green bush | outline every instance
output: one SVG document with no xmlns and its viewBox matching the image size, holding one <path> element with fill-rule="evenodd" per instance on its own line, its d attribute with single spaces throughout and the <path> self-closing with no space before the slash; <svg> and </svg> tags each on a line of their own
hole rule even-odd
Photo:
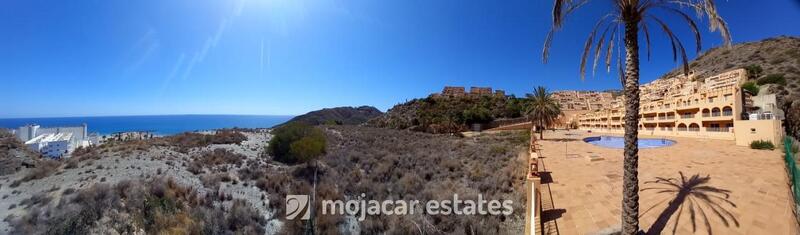
<svg viewBox="0 0 800 235">
<path fill-rule="evenodd" d="M 466 124 L 481 123 L 487 123 L 493 121 L 492 115 L 489 109 L 477 106 L 475 106 L 469 109 L 468 109 L 463 112 L 463 119 Z"/>
<path fill-rule="evenodd" d="M 763 69 L 758 65 L 748 65 L 750 66 L 746 66 L 745 69 L 747 71 L 749 80 L 750 79 L 757 79 L 763 73 Z"/>
<path fill-rule="evenodd" d="M 789 151 L 790 149 L 791 153 L 795 155 L 796 156 L 800 151 L 800 142 L 799 142 L 795 139 L 791 137 L 789 137 L 791 141 L 790 142 Z"/>
<path fill-rule="evenodd" d="M 773 150 L 775 147 L 773 143 L 770 141 L 759 140 L 751 142 L 750 147 L 752 149 L 764 149 Z"/>
<path fill-rule="evenodd" d="M 326 142 L 325 135 L 321 130 L 309 125 L 300 123 L 290 123 L 273 130 L 273 136 L 269 143 L 267 150 L 274 160 L 286 163 L 304 163 L 324 154 Z"/>
<path fill-rule="evenodd" d="M 771 74 L 763 78 L 757 80 L 757 84 L 759 85 L 770 84 L 775 84 L 786 85 L 786 81 L 785 77 L 781 74 Z"/>
<path fill-rule="evenodd" d="M 758 85 L 757 85 L 753 82 L 747 82 L 743 84 L 742 85 L 742 89 L 747 91 L 754 95 L 758 95 L 759 91 L 760 90 Z"/>
</svg>

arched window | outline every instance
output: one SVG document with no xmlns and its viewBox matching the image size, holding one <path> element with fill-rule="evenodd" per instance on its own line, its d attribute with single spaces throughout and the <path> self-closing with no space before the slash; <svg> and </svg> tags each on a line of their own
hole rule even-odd
<svg viewBox="0 0 800 235">
<path fill-rule="evenodd" d="M 733 114 L 732 108 L 728 106 L 725 106 L 723 109 L 723 115 L 726 116 L 732 116 Z"/>
<path fill-rule="evenodd" d="M 679 124 L 677 128 L 679 132 L 680 131 L 685 131 L 687 130 L 687 126 L 685 124 L 681 123 L 682 124 Z"/>
<path fill-rule="evenodd" d="M 705 117 L 709 117 L 710 115 L 710 110 L 708 109 L 703 109 L 702 112 L 702 116 Z"/>
<path fill-rule="evenodd" d="M 713 107 L 711 114 L 712 112 L 712 117 L 717 117 L 721 115 L 720 109 L 715 107 L 714 109 Z"/>
<path fill-rule="evenodd" d="M 688 130 L 689 128 L 689 132 L 690 131 L 696 132 L 699 131 L 699 125 L 695 123 L 691 123 L 693 124 L 690 124 Z"/>
</svg>

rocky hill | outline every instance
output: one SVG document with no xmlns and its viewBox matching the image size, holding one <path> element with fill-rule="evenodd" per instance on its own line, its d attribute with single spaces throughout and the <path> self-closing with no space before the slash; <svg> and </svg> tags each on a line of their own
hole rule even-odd
<svg viewBox="0 0 800 235">
<path fill-rule="evenodd" d="M 293 118 L 287 122 L 298 122 L 310 125 L 332 124 L 345 125 L 359 125 L 384 113 L 372 106 L 361 106 L 359 107 L 345 107 L 327 108 L 310 112 Z"/>
<path fill-rule="evenodd" d="M 500 96 L 465 96 L 463 97 L 430 97 L 422 99 L 416 99 L 394 106 L 387 113 L 369 121 L 364 125 L 375 127 L 398 129 L 404 129 L 432 133 L 454 133 L 466 131 L 471 124 L 486 124 L 496 119 L 515 118 L 522 116 L 526 105 L 526 100 L 512 97 Z"/>
<path fill-rule="evenodd" d="M 11 174 L 15 173 L 23 168 L 35 166 L 38 158 L 40 158 L 38 154 L 29 150 L 25 145 L 16 139 L 11 133 L 4 129 L 0 129 L 0 176 Z"/>
<path fill-rule="evenodd" d="M 720 47 L 708 50 L 690 63 L 691 69 L 698 78 L 703 78 L 735 68 L 747 68 L 750 75 L 749 79 L 760 86 L 760 94 L 777 94 L 779 105 L 786 115 L 786 132 L 800 139 L 800 88 L 800 37 L 785 36 L 761 40 L 757 42 L 749 42 L 734 45 L 730 48 Z M 660 79 L 670 78 L 681 73 L 683 68 L 677 68 L 663 75 Z"/>
</svg>

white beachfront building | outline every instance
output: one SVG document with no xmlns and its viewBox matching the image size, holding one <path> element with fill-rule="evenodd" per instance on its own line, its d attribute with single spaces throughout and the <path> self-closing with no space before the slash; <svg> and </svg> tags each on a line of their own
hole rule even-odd
<svg viewBox="0 0 800 235">
<path fill-rule="evenodd" d="M 68 157 L 70 152 L 76 148 L 81 146 L 85 147 L 96 144 L 97 139 L 95 135 L 89 135 L 86 123 L 79 126 L 55 127 L 43 127 L 33 124 L 29 124 L 18 128 L 12 131 L 17 137 L 21 141 L 31 148 L 40 152 L 47 157 L 56 158 Z"/>
<path fill-rule="evenodd" d="M 56 134 L 51 133 L 47 134 L 43 134 L 25 142 L 26 146 L 43 154 L 44 156 L 52 158 L 62 158 L 67 156 L 72 150 L 76 146 L 72 144 L 73 137 L 73 133 L 58 133 Z"/>
</svg>

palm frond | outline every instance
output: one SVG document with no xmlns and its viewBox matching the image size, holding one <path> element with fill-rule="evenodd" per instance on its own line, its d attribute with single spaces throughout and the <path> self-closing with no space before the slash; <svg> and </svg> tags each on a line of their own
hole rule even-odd
<svg viewBox="0 0 800 235">
<path fill-rule="evenodd" d="M 616 26 L 612 22 L 606 26 L 597 43 L 595 49 L 594 59 L 593 63 L 593 67 L 592 71 L 594 76 L 599 59 L 601 56 L 601 50 L 607 34 L 609 30 L 610 30 L 612 26 Z"/>
<path fill-rule="evenodd" d="M 606 59 L 605 63 L 606 62 L 607 73 L 610 73 L 610 69 L 611 65 L 612 54 L 614 43 L 615 38 L 617 34 L 619 27 L 618 25 L 616 26 L 612 32 L 612 35 L 610 39 L 607 47 Z"/>
<path fill-rule="evenodd" d="M 647 57 L 648 61 L 650 60 L 651 56 L 651 49 L 650 36 L 646 21 L 641 21 L 642 30 L 643 30 L 645 37 L 646 43 Z"/>
<path fill-rule="evenodd" d="M 563 12 L 564 6 L 570 0 L 555 0 L 553 9 L 552 13 L 553 23 L 553 28 L 556 29 L 561 27 L 563 22 L 564 16 Z"/>
<path fill-rule="evenodd" d="M 596 35 L 599 28 L 606 20 L 607 19 L 613 15 L 609 14 L 608 14 L 604 16 L 599 20 L 598 20 L 593 29 L 590 33 L 585 43 L 584 48 L 581 59 L 580 68 L 581 81 L 585 79 L 585 72 L 587 59 L 593 43 L 595 35 Z"/>
<path fill-rule="evenodd" d="M 727 24 L 723 18 L 719 14 L 717 10 L 715 2 L 712 0 L 674 0 L 670 1 L 666 1 L 666 3 L 671 3 L 678 6 L 683 7 L 687 7 L 692 8 L 695 12 L 698 18 L 703 18 L 705 15 L 708 19 L 709 23 L 709 31 L 714 32 L 719 31 L 721 37 L 722 37 L 724 46 L 730 46 L 732 41 L 729 29 Z"/>
<path fill-rule="evenodd" d="M 685 52 L 685 49 L 682 44 L 680 40 L 676 37 L 672 31 L 668 26 L 666 26 L 668 25 L 658 18 L 653 16 L 649 16 L 653 19 L 661 26 L 663 31 L 668 35 L 672 42 L 673 46 L 673 53 L 675 50 L 675 46 L 676 44 L 678 49 L 679 49 L 682 60 L 683 65 L 684 75 L 688 76 L 689 72 L 689 68 L 688 59 Z M 675 59 L 675 53 L 674 55 L 674 61 Z"/>
<path fill-rule="evenodd" d="M 563 24 L 565 17 L 582 6 L 586 4 L 590 0 L 581 0 L 577 1 L 569 0 L 555 0 L 554 7 L 552 12 L 553 20 L 553 28 L 556 29 L 560 28 Z"/>
<path fill-rule="evenodd" d="M 548 33 L 546 37 L 543 49 L 542 60 L 543 58 L 543 63 L 547 63 L 549 56 L 549 51 L 552 41 L 555 31 L 555 29 L 551 29 Z"/>
<path fill-rule="evenodd" d="M 696 23 L 695 22 L 689 15 L 679 10 L 669 7 L 659 7 L 680 16 L 685 20 L 690 27 L 693 32 L 695 37 L 696 47 L 696 52 L 699 53 L 702 49 L 701 36 Z"/>
</svg>

